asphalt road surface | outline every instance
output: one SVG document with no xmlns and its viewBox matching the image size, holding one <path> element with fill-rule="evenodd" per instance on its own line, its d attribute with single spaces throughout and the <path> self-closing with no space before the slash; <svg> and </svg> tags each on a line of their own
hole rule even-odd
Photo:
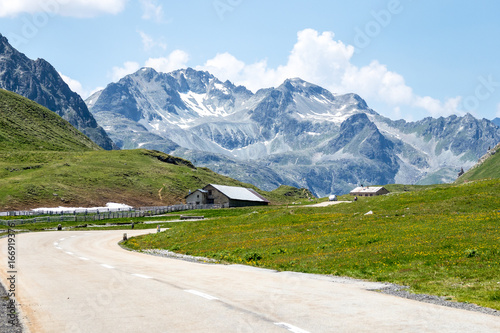
<svg viewBox="0 0 500 333">
<path fill-rule="evenodd" d="M 238 265 L 219 265 L 198 263 L 152 256 L 124 250 L 117 245 L 125 231 L 98 231 L 84 232 L 60 231 L 18 235 L 16 239 L 16 275 L 15 288 L 23 320 L 31 332 L 106 332 L 292 332 L 500 332 L 500 318 L 479 313 L 427 304 L 370 291 L 379 286 L 374 283 L 340 283 L 331 278 L 319 276 L 286 272 L 282 273 Z M 1 282 L 7 285 L 7 238 L 0 241 Z M 127 230 L 128 236 L 142 234 L 145 230 Z"/>
</svg>

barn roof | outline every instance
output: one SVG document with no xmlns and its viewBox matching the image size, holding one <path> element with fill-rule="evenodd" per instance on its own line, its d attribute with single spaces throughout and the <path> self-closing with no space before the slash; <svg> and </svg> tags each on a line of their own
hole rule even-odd
<svg viewBox="0 0 500 333">
<path fill-rule="evenodd" d="M 196 193 L 196 192 L 207 193 L 207 191 L 203 189 L 198 189 L 192 192 L 190 191 L 188 195 L 185 196 L 185 198 L 187 198 L 192 195 Z"/>
<path fill-rule="evenodd" d="M 357 187 L 350 192 L 353 193 L 376 193 L 381 190 L 385 188 L 382 187 Z"/>
<path fill-rule="evenodd" d="M 247 201 L 262 202 L 270 202 L 252 189 L 240 187 L 228 186 L 223 185 L 209 184 L 222 193 L 230 199 L 235 200 Z"/>
</svg>

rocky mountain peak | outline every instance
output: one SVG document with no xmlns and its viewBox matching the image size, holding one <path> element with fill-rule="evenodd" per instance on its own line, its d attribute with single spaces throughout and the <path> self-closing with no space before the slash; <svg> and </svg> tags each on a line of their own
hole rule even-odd
<svg viewBox="0 0 500 333">
<path fill-rule="evenodd" d="M 0 54 L 5 54 L 8 50 L 12 50 L 12 48 L 9 43 L 7 38 L 0 34 Z"/>
<path fill-rule="evenodd" d="M 290 79 L 287 79 L 276 89 L 281 91 L 302 94 L 308 97 L 312 95 L 324 95 L 330 97 L 328 98 L 333 98 L 333 95 L 327 90 L 317 85 L 308 82 L 299 78 L 294 78 Z"/>
<path fill-rule="evenodd" d="M 103 148 L 108 149 L 113 149 L 113 144 L 111 140 L 104 131 L 97 123 L 89 111 L 81 97 L 70 89 L 53 66 L 44 59 L 31 60 L 11 46 L 8 42 L 6 38 L 0 35 L 0 88 L 11 91 L 28 98 L 46 107 L 68 121 L 74 126 Z"/>
</svg>

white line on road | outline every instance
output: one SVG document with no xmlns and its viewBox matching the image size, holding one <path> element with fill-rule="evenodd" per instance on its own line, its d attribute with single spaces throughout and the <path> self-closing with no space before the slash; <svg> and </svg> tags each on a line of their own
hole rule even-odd
<svg viewBox="0 0 500 333">
<path fill-rule="evenodd" d="M 54 246 L 58 246 L 58 243 L 56 242 L 53 243 Z"/>
<path fill-rule="evenodd" d="M 297 333 L 309 333 L 309 332 L 294 326 L 287 323 L 286 323 L 280 322 L 282 323 L 276 323 L 274 324 L 280 327 L 284 328 L 290 331 L 290 332 Z"/>
<path fill-rule="evenodd" d="M 79 259 L 84 260 L 90 260 L 87 258 L 83 257 L 79 257 Z"/>
<path fill-rule="evenodd" d="M 62 250 L 62 247 L 56 246 L 56 249 Z"/>
<path fill-rule="evenodd" d="M 134 276 L 146 279 L 151 279 L 152 277 L 146 275 L 138 274 L 131 274 Z"/>
<path fill-rule="evenodd" d="M 101 266 L 109 269 L 114 269 L 114 267 L 106 264 L 101 264 Z"/>
<path fill-rule="evenodd" d="M 66 238 L 61 238 L 60 241 L 64 241 L 65 239 Z"/>
<path fill-rule="evenodd" d="M 184 291 L 201 297 L 205 298 L 209 300 L 217 300 L 219 299 L 215 297 L 195 290 L 184 290 Z"/>
<path fill-rule="evenodd" d="M 73 255 L 73 253 L 71 252 L 66 251 L 65 253 L 70 254 L 68 255 Z"/>
</svg>

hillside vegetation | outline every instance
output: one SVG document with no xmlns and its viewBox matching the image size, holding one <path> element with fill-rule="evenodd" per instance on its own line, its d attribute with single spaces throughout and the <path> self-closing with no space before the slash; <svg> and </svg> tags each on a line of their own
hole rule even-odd
<svg viewBox="0 0 500 333">
<path fill-rule="evenodd" d="M 68 122 L 55 113 L 28 99 L 14 93 L 0 89 L 0 151 L 19 150 L 38 150 L 61 151 L 79 151 L 100 150 L 101 148 L 76 129 Z"/>
<path fill-rule="evenodd" d="M 119 202 L 134 206 L 168 205 L 181 203 L 190 190 L 201 188 L 210 183 L 235 186 L 255 187 L 215 173 L 206 168 L 195 168 L 189 161 L 158 152 L 147 150 L 127 150 L 123 151 L 42 152 L 20 151 L 0 152 L 0 211 L 50 206 L 99 206 L 109 202 Z M 274 203 L 295 201 L 297 196 L 286 196 L 276 192 L 258 191 Z"/>
<path fill-rule="evenodd" d="M 110 202 L 119 202 L 134 206 L 168 205 L 182 203 L 188 191 L 203 187 L 209 183 L 249 187 L 255 187 L 215 173 L 205 168 L 195 168 L 189 161 L 162 153 L 150 150 L 104 151 L 70 124 L 53 112 L 21 96 L 4 90 L 0 91 L 0 211 L 26 209 L 47 206 L 100 206 Z M 292 201 L 304 195 L 304 191 L 298 192 L 288 197 L 279 192 L 260 192 L 274 203 Z"/>
<path fill-rule="evenodd" d="M 457 179 L 456 183 L 463 183 L 468 181 L 475 180 L 493 178 L 500 178 L 500 143 L 490 151 L 490 156 L 486 158 L 472 168 L 467 171 L 467 172 Z"/>
<path fill-rule="evenodd" d="M 357 202 L 345 203 L 323 208 L 303 207 L 278 207 L 242 209 L 239 216 L 223 216 L 205 221 L 167 225 L 170 229 L 158 234 L 152 234 L 131 239 L 126 244 L 133 249 L 161 248 L 187 254 L 214 258 L 233 263 L 240 263 L 282 270 L 339 275 L 394 283 L 409 286 L 413 292 L 444 296 L 450 300 L 471 302 L 500 310 L 500 195 L 500 180 L 474 181 L 464 185 L 408 188 L 408 192 L 395 193 L 380 197 L 360 198 Z"/>
</svg>

